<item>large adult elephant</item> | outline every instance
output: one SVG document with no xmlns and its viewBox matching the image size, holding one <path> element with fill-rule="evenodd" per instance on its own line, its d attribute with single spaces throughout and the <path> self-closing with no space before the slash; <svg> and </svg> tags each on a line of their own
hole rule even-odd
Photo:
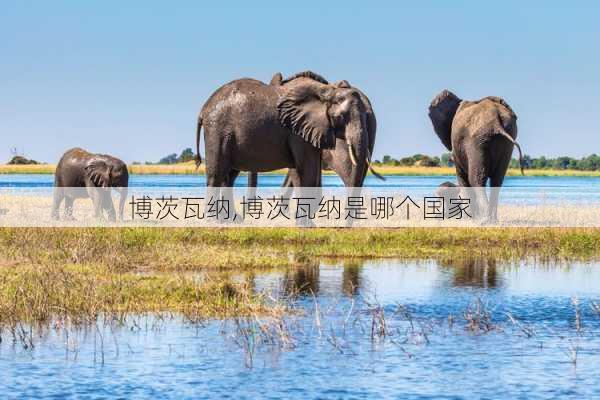
<svg viewBox="0 0 600 400">
<path fill-rule="evenodd" d="M 64 153 L 56 167 L 55 176 L 55 183 L 52 213 L 53 218 L 59 219 L 59 208 L 64 199 L 65 205 L 65 215 L 66 219 L 72 219 L 73 205 L 75 199 L 89 197 L 93 200 L 95 217 L 102 218 L 105 210 L 110 221 L 116 221 L 116 215 L 111 196 L 111 188 L 115 188 L 120 194 L 118 215 L 121 221 L 123 217 L 124 206 L 127 198 L 129 178 L 127 165 L 119 159 L 109 155 L 92 153 L 80 148 L 72 148 Z"/>
<path fill-rule="evenodd" d="M 362 106 L 361 111 L 364 115 L 367 137 L 355 136 L 337 135 L 335 149 L 323 149 L 321 162 L 322 169 L 335 171 L 347 187 L 362 187 L 368 169 L 379 179 L 385 179 L 371 167 L 371 157 L 375 143 L 377 123 L 374 111 L 370 101 L 366 95 L 356 87 L 352 87 L 346 80 L 333 83 L 334 87 L 352 89 L 358 94 Z M 287 85 L 297 79 L 298 75 L 283 80 L 281 73 L 276 73 L 270 81 L 270 85 L 282 86 Z M 282 186 L 292 188 L 296 173 L 295 169 L 290 169 Z M 357 158 L 354 149 L 361 146 L 360 142 L 367 142 L 367 149 L 366 158 Z M 253 187 L 257 186 L 257 174 L 253 172 L 248 175 L 248 186 Z M 324 84 L 329 84 L 322 76 L 313 73 L 305 72 L 309 76 Z"/>
<path fill-rule="evenodd" d="M 446 148 L 452 152 L 456 170 L 458 185 L 462 187 L 483 188 L 489 183 L 492 188 L 489 203 L 484 189 L 476 190 L 474 209 L 477 217 L 486 217 L 493 221 L 497 220 L 497 208 L 499 192 L 511 159 L 514 146 L 518 148 L 522 173 L 522 153 L 517 141 L 517 116 L 508 104 L 500 97 L 488 97 L 475 101 L 462 100 L 448 90 L 443 90 L 432 101 L 429 107 L 429 115 L 436 133 Z M 482 209 L 487 209 L 487 215 L 482 214 Z"/>
<path fill-rule="evenodd" d="M 307 71 L 295 75 L 278 84 L 266 84 L 253 79 L 240 79 L 227 84 L 216 91 L 202 108 L 198 122 L 197 135 L 197 164 L 201 162 L 199 155 L 200 129 L 204 126 L 207 185 L 211 187 L 231 187 L 240 171 L 264 172 L 284 168 L 293 168 L 296 172 L 291 178 L 294 187 L 320 187 L 321 173 L 321 150 L 335 150 L 340 138 L 344 143 L 351 143 L 357 165 L 354 175 L 363 179 L 366 172 L 369 150 L 369 134 L 364 102 L 360 92 L 346 84 L 332 85 L 315 73 Z"/>
</svg>

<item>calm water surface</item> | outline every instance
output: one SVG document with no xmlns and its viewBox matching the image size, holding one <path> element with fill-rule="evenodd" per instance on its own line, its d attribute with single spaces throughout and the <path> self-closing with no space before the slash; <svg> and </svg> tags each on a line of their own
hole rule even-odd
<svg viewBox="0 0 600 400">
<path fill-rule="evenodd" d="M 486 259 L 446 263 L 389 261 L 323 263 L 285 272 L 273 272 L 247 277 L 257 290 L 269 293 L 276 298 L 289 298 L 300 313 L 286 319 L 290 340 L 289 346 L 259 344 L 250 340 L 251 352 L 241 341 L 233 321 L 212 321 L 200 326 L 182 322 L 178 317 L 158 322 L 154 317 L 140 317 L 139 328 L 101 328 L 102 338 L 91 330 L 70 337 L 54 332 L 37 339 L 33 351 L 13 343 L 5 331 L 0 346 L 0 393 L 8 397 L 104 397 L 112 395 L 128 398 L 166 397 L 171 398 L 403 398 L 600 398 L 600 316 L 593 306 L 600 304 L 600 264 L 497 263 Z M 467 315 L 487 315 L 488 328 L 470 329 Z M 378 315 L 384 315 L 386 335 L 379 335 L 380 322 Z M 576 314 L 580 314 L 580 331 L 576 327 Z"/>
<path fill-rule="evenodd" d="M 600 203 L 600 177 L 517 177 L 506 177 L 501 194 L 501 200 L 506 203 L 532 204 L 547 203 L 572 204 L 588 204 Z M 381 181 L 369 175 L 365 182 L 365 186 L 373 190 L 387 190 L 402 191 L 411 196 L 432 196 L 439 184 L 446 181 L 455 182 L 455 178 L 451 176 L 388 176 L 386 181 Z M 130 179 L 130 186 L 135 188 L 154 189 L 176 195 L 181 192 L 188 193 L 192 190 L 206 187 L 205 175 L 132 175 Z M 52 195 L 53 175 L 45 174 L 24 174 L 22 175 L 0 175 L 0 190 L 20 190 L 24 193 L 32 191 L 37 194 Z M 259 187 L 270 188 L 279 188 L 284 180 L 284 175 L 259 175 Z M 344 187 L 338 176 L 326 175 L 323 179 L 323 185 L 329 188 Z M 247 183 L 247 176 L 240 176 L 235 183 L 235 187 L 245 187 Z"/>
</svg>

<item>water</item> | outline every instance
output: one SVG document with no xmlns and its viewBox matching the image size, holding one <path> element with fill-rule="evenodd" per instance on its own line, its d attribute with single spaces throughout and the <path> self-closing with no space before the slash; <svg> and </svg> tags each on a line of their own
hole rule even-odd
<svg viewBox="0 0 600 400">
<path fill-rule="evenodd" d="M 506 177 L 501 194 L 501 202 L 516 204 L 558 203 L 563 204 L 594 204 L 600 202 L 600 177 L 519 177 Z M 385 181 L 381 181 L 370 175 L 366 177 L 365 186 L 375 191 L 392 190 L 401 190 L 412 196 L 422 197 L 432 195 L 440 183 L 447 181 L 455 182 L 455 178 L 451 176 L 388 176 Z M 130 186 L 136 188 L 157 189 L 167 193 L 170 189 L 174 193 L 206 187 L 205 175 L 131 175 L 130 180 Z M 26 175 L 0 175 L 0 189 L 31 191 L 45 195 L 51 195 L 54 176 L 47 174 L 28 174 Z M 284 180 L 284 175 L 268 175 L 264 174 L 259 176 L 258 186 L 266 188 L 279 188 Z M 339 177 L 332 175 L 324 175 L 323 180 L 323 186 L 330 188 L 342 188 L 343 184 Z M 235 183 L 235 187 L 245 187 L 247 183 L 246 176 L 240 176 Z"/>
<path fill-rule="evenodd" d="M 92 331 L 70 338 L 66 347 L 64 335 L 52 333 L 41 339 L 33 350 L 25 350 L 5 339 L 0 346 L 0 393 L 9 397 L 61 397 L 65 396 L 147 398 L 363 398 L 592 398 L 600 396 L 598 364 L 600 360 L 600 317 L 593 309 L 593 302 L 600 300 L 600 265 L 592 263 L 542 264 L 531 261 L 515 264 L 481 260 L 440 263 L 433 261 L 409 262 L 388 260 L 383 261 L 323 263 L 289 271 L 261 273 L 251 277 L 257 291 L 267 291 L 277 298 L 295 293 L 293 305 L 305 313 L 286 319 L 294 347 L 257 345 L 250 364 L 232 322 L 212 321 L 201 327 L 173 318 L 158 323 L 153 317 L 141 317 L 140 329 L 119 328 L 112 334 L 108 328 L 103 328 L 103 352 L 99 350 L 99 336 Z M 469 330 L 464 312 L 480 303 L 489 314 L 492 327 L 489 332 Z M 388 337 L 370 336 L 376 307 L 384 310 Z M 576 330 L 574 296 L 578 299 L 583 329 Z M 576 364 L 572 363 L 574 349 L 578 349 Z M 511 323 L 509 313 L 518 323 Z"/>
<path fill-rule="evenodd" d="M 593 188 L 600 191 L 600 177 L 548 177 L 526 176 L 510 176 L 505 178 L 503 187 L 529 187 L 559 188 L 570 187 Z M 433 188 L 446 181 L 456 182 L 455 176 L 387 176 L 385 181 L 379 180 L 372 175 L 368 175 L 365 182 L 365 187 L 376 188 L 387 188 L 418 187 Z M 206 185 L 205 175 L 131 175 L 130 180 L 130 186 L 137 187 L 151 187 L 155 186 L 162 187 L 202 187 Z M 52 187 L 54 182 L 54 176 L 50 174 L 0 174 L 0 187 Z M 283 182 L 285 176 L 278 174 L 263 174 L 258 176 L 258 184 L 262 187 L 279 187 Z M 323 187 L 343 187 L 342 181 L 336 175 L 323 175 Z M 242 175 L 235 182 L 235 187 L 244 187 L 247 183 L 246 176 Z"/>
</svg>

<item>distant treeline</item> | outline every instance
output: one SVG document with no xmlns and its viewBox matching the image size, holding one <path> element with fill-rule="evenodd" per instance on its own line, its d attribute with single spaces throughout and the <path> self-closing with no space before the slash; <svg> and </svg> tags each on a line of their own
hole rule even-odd
<svg viewBox="0 0 600 400">
<path fill-rule="evenodd" d="M 527 169 L 543 169 L 572 170 L 593 171 L 600 170 L 600 156 L 593 154 L 592 155 L 578 159 L 572 157 L 564 156 L 553 158 L 548 158 L 544 156 L 537 158 L 533 158 L 528 155 L 524 155 L 523 160 L 523 166 Z M 434 167 L 442 166 L 446 167 L 450 167 L 454 166 L 450 153 L 445 153 L 440 156 L 430 156 L 422 154 L 414 154 L 416 155 L 396 159 L 386 154 L 382 160 L 375 160 L 374 164 L 393 166 L 411 166 Z M 519 163 L 518 159 L 512 158 L 510 168 L 519 168 Z"/>
<path fill-rule="evenodd" d="M 554 158 L 547 158 L 543 156 L 537 158 L 533 158 L 528 155 L 524 155 L 523 160 L 524 168 L 529 169 L 543 169 L 572 170 L 593 171 L 600 170 L 600 156 L 594 154 L 580 159 L 565 156 Z M 440 156 L 431 156 L 423 154 L 417 154 L 397 159 L 385 154 L 381 160 L 374 160 L 374 164 L 380 165 L 393 166 L 448 167 L 454 166 L 450 153 L 445 153 Z M 162 158 L 157 162 L 144 162 L 148 165 L 157 164 L 174 164 L 192 161 L 194 158 L 194 151 L 190 148 L 186 148 L 178 156 L 175 152 Z M 519 168 L 519 163 L 518 159 L 512 158 L 510 168 Z M 139 161 L 132 164 L 141 164 Z"/>
<path fill-rule="evenodd" d="M 153 162 L 147 161 L 143 164 L 149 165 L 153 165 L 158 164 L 162 165 L 173 164 L 181 163 L 190 161 L 194 159 L 194 151 L 190 148 L 186 148 L 178 155 L 175 153 L 170 154 L 162 158 L 157 162 Z M 141 162 L 134 161 L 133 164 L 136 165 L 140 165 Z"/>
</svg>

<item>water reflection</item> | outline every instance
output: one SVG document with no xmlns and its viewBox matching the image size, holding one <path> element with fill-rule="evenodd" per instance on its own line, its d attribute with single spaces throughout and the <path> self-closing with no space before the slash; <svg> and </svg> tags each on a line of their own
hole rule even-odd
<svg viewBox="0 0 600 400">
<path fill-rule="evenodd" d="M 449 269 L 452 278 L 450 284 L 453 287 L 469 287 L 489 289 L 496 288 L 502 285 L 501 275 L 498 273 L 496 260 L 484 258 L 459 258 L 456 259 L 440 261 L 440 267 Z"/>
<path fill-rule="evenodd" d="M 302 310 L 263 326 L 271 319 L 259 317 L 232 321 L 204 321 L 201 328 L 177 319 L 142 317 L 135 325 L 116 328 L 101 323 L 94 329 L 80 333 L 52 329 L 45 342 L 23 352 L 8 339 L 0 343 L 0 391 L 5 397 L 62 398 L 68 395 L 93 396 L 182 398 L 215 397 L 255 398 L 257 393 L 274 398 L 431 398 L 441 393 L 448 398 L 600 398 L 597 367 L 600 362 L 600 312 L 594 311 L 600 302 L 600 264 L 565 263 L 545 264 L 529 260 L 516 264 L 473 258 L 439 262 L 431 260 L 412 261 L 387 259 L 374 261 L 350 260 L 313 263 L 294 270 L 257 270 L 242 277 L 259 292 L 267 289 L 276 295 L 305 293 L 305 298 L 294 299 L 293 305 Z M 474 333 L 464 313 L 479 298 L 484 296 L 483 311 L 490 314 L 491 324 L 499 329 Z M 372 337 L 374 317 L 384 315 L 388 337 Z M 572 299 L 577 294 L 584 328 L 575 330 L 575 311 Z M 282 350 L 273 339 L 272 332 L 284 332 L 283 338 L 294 345 Z M 370 294 L 374 292 L 385 313 L 374 314 Z M 245 361 L 252 350 L 253 369 L 248 371 Z M 577 351 L 576 366 L 572 360 L 573 348 Z M 407 312 L 396 313 L 401 304 Z M 448 316 L 455 317 L 450 325 Z"/>
<path fill-rule="evenodd" d="M 283 279 L 283 293 L 288 296 L 301 295 L 318 295 L 319 291 L 320 265 L 319 263 L 311 263 L 285 273 Z"/>
<path fill-rule="evenodd" d="M 358 292 L 361 287 L 361 272 L 364 262 L 360 261 L 348 261 L 343 264 L 342 281 L 342 290 L 344 294 L 350 297 L 354 296 Z"/>
<path fill-rule="evenodd" d="M 416 263 L 412 261 L 401 262 L 393 261 L 395 271 L 385 271 L 389 279 L 385 286 L 391 285 L 399 289 L 403 287 L 424 284 L 423 279 L 431 284 L 435 281 L 443 287 L 460 288 L 503 289 L 504 283 L 502 267 L 496 260 L 484 258 L 459 258 L 432 262 L 436 266 L 432 271 L 430 263 Z M 365 264 L 373 264 L 362 260 L 345 260 L 335 262 L 335 266 L 316 262 L 283 272 L 281 289 L 285 295 L 290 296 L 300 295 L 305 296 L 317 296 L 324 292 L 329 295 L 342 295 L 351 297 L 368 288 L 371 274 L 365 271 Z"/>
<path fill-rule="evenodd" d="M 346 260 L 336 266 L 335 271 L 330 271 L 324 278 L 322 274 L 324 266 L 319 262 L 312 263 L 284 272 L 282 280 L 282 287 L 283 293 L 287 296 L 293 296 L 298 295 L 309 296 L 318 295 L 324 290 L 323 285 L 324 280 L 329 292 L 333 291 L 350 297 L 356 295 L 361 288 L 362 278 L 361 279 L 364 262 L 359 260 Z"/>
</svg>

